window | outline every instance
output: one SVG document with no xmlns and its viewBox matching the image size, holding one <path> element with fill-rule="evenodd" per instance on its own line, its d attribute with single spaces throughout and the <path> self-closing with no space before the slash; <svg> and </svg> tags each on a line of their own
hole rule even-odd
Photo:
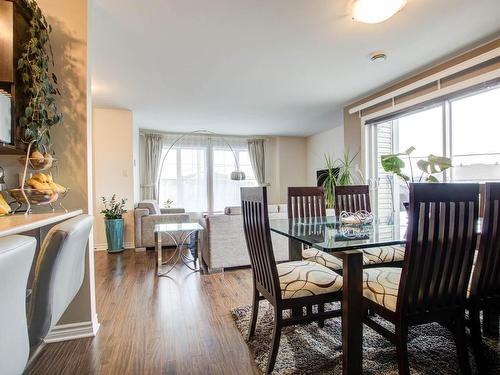
<svg viewBox="0 0 500 375">
<path fill-rule="evenodd" d="M 172 206 L 185 208 L 187 212 L 198 211 L 206 211 L 208 208 L 206 190 L 207 181 L 206 158 L 206 149 L 202 148 L 182 148 L 170 150 L 165 161 L 161 175 L 160 184 L 160 205 L 165 206 L 168 200 L 172 201 Z M 164 150 L 162 156 L 163 157 L 166 151 Z"/>
<path fill-rule="evenodd" d="M 453 181 L 469 181 L 500 180 L 500 148 L 499 144 L 500 134 L 500 115 L 498 109 L 500 101 L 500 87 L 496 89 L 458 99 L 451 102 L 451 120 L 452 124 L 451 133 L 451 156 L 454 167 L 451 172 Z"/>
<path fill-rule="evenodd" d="M 383 170 L 380 161 L 382 155 L 390 153 L 400 153 L 412 146 L 416 148 L 412 156 L 412 166 L 414 174 L 417 178 L 419 174 L 416 161 L 431 154 L 450 157 L 454 167 L 442 175 L 437 176 L 443 181 L 464 182 L 474 181 L 479 182 L 500 180 L 500 149 L 497 142 L 500 137 L 500 116 L 496 107 L 500 101 L 500 86 L 455 99 L 446 100 L 431 107 L 381 123 L 367 126 L 367 131 L 370 147 L 369 155 L 372 164 L 369 169 L 369 177 L 375 190 L 374 199 L 378 215 L 382 217 L 404 210 L 402 202 L 408 201 L 408 192 L 406 184 Z M 410 166 L 407 162 L 404 173 L 411 175 Z"/>
<path fill-rule="evenodd" d="M 246 174 L 246 179 L 242 181 L 233 181 L 228 177 L 231 172 L 235 170 L 235 158 L 233 154 L 230 150 L 214 149 L 213 152 L 214 173 L 213 178 L 214 206 L 214 211 L 221 211 L 228 206 L 238 206 L 241 204 L 240 189 L 242 187 L 257 185 L 250 162 L 249 153 L 247 150 L 235 150 L 236 156 L 241 170 Z"/>
<path fill-rule="evenodd" d="M 240 186 L 257 186 L 250 161 L 249 154 L 245 140 L 229 141 L 236 155 L 240 168 L 246 175 L 246 181 L 234 181 L 230 179 L 230 175 L 236 168 L 235 157 L 225 142 L 216 143 L 205 137 L 205 139 L 193 137 L 193 139 L 184 140 L 169 151 L 160 175 L 160 188 L 159 193 L 160 205 L 164 206 L 168 199 L 173 207 L 180 207 L 185 208 L 187 212 L 221 211 L 228 206 L 240 206 Z M 162 158 L 168 149 L 164 148 Z"/>
</svg>

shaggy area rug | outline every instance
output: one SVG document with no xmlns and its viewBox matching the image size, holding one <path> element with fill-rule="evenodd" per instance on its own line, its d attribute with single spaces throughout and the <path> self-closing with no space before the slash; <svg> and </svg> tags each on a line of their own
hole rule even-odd
<svg viewBox="0 0 500 375">
<path fill-rule="evenodd" d="M 330 319 L 325 322 L 325 327 L 321 329 L 316 323 L 283 328 L 275 369 L 273 373 L 282 375 L 309 374 L 342 374 L 341 339 L 341 319 Z M 409 332 L 409 358 L 412 375 L 451 374 L 459 374 L 456 349 L 452 334 L 446 329 L 437 324 L 429 324 L 411 328 Z M 389 342 L 365 325 L 363 344 L 363 374 L 372 374 L 397 375 L 397 360 L 395 347 Z M 264 300 L 260 305 L 256 334 L 248 344 L 255 357 L 255 362 L 261 370 L 265 370 L 271 337 L 273 320 L 273 308 Z M 500 344 L 498 340 L 490 338 L 483 338 L 488 374 L 500 374 Z M 236 325 L 243 336 L 247 334 L 251 312 L 251 306 L 242 306 L 231 310 Z M 477 373 L 472 353 L 470 359 L 472 370 Z"/>
</svg>

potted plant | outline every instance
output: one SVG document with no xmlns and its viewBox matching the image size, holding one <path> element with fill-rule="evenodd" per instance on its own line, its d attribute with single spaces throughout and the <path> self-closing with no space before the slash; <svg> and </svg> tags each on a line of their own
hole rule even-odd
<svg viewBox="0 0 500 375">
<path fill-rule="evenodd" d="M 114 193 L 109 202 L 105 197 L 101 197 L 104 208 L 101 212 L 105 217 L 106 234 L 109 253 L 115 253 L 124 251 L 123 244 L 123 227 L 124 225 L 123 214 L 128 211 L 125 209 L 126 199 L 117 200 L 116 195 Z"/>
<path fill-rule="evenodd" d="M 23 93 L 24 99 L 20 107 L 21 111 L 19 120 L 23 133 L 22 141 L 27 144 L 34 140 L 34 145 L 31 156 L 36 160 L 44 160 L 50 164 L 52 157 L 49 151 L 51 144 L 51 136 L 49 130 L 54 126 L 63 122 L 63 116 L 58 107 L 56 97 L 61 95 L 57 86 L 58 82 L 55 74 L 49 70 L 54 66 L 54 59 L 50 42 L 50 34 L 52 29 L 35 0 L 22 0 L 20 3 L 30 18 L 27 33 L 30 36 L 22 46 L 21 54 L 17 64 L 17 72 L 21 80 L 20 89 Z"/>
<path fill-rule="evenodd" d="M 327 208 L 334 208 L 335 196 L 335 186 L 345 186 L 354 184 L 354 172 L 356 169 L 353 164 L 355 159 L 359 153 L 357 153 L 351 158 L 349 151 L 345 151 L 342 158 L 337 159 L 334 161 L 330 155 L 324 154 L 326 167 L 323 174 L 324 180 L 323 184 L 325 201 Z"/>
<path fill-rule="evenodd" d="M 432 183 L 439 182 L 437 175 L 452 167 L 451 159 L 444 157 L 431 154 L 425 159 L 421 159 L 417 161 L 416 165 L 419 171 L 419 175 L 415 176 L 412 161 L 411 154 L 415 151 L 415 147 L 412 146 L 402 153 L 382 155 L 381 158 L 381 165 L 386 172 L 393 173 L 401 178 L 409 189 L 409 183 L 416 183 L 427 182 Z M 407 163 L 400 157 L 404 157 L 407 159 L 410 173 L 409 175 L 402 173 Z M 404 208 L 408 208 L 409 202 L 403 202 Z"/>
</svg>

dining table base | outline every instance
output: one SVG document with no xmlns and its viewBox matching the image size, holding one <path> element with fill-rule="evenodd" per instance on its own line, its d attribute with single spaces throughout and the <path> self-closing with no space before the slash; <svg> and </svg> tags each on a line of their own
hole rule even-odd
<svg viewBox="0 0 500 375">
<path fill-rule="evenodd" d="M 345 250 L 331 253 L 343 261 L 343 289 L 342 312 L 342 340 L 343 362 L 343 374 L 355 375 L 362 374 L 362 345 L 363 319 L 362 282 L 363 267 L 362 258 L 362 252 L 358 250 Z M 289 249 L 290 261 L 302 260 L 302 243 L 289 237 Z M 292 309 L 292 316 L 303 316 L 303 307 Z"/>
</svg>

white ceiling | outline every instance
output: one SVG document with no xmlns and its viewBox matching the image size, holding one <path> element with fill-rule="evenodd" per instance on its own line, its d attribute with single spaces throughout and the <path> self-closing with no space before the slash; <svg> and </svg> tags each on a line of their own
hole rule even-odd
<svg viewBox="0 0 500 375">
<path fill-rule="evenodd" d="M 127 108 L 132 110 L 139 127 L 167 131 L 187 131 L 202 129 L 228 134 L 291 135 L 308 135 L 339 125 L 342 107 L 347 103 L 395 80 L 500 34 L 500 0 L 408 0 L 407 6 L 392 18 L 382 24 L 364 24 L 353 21 L 350 14 L 352 0 L 91 0 L 90 25 L 90 52 L 94 106 Z M 369 53 L 381 49 L 389 56 L 385 63 L 375 65 L 369 61 Z"/>
</svg>

